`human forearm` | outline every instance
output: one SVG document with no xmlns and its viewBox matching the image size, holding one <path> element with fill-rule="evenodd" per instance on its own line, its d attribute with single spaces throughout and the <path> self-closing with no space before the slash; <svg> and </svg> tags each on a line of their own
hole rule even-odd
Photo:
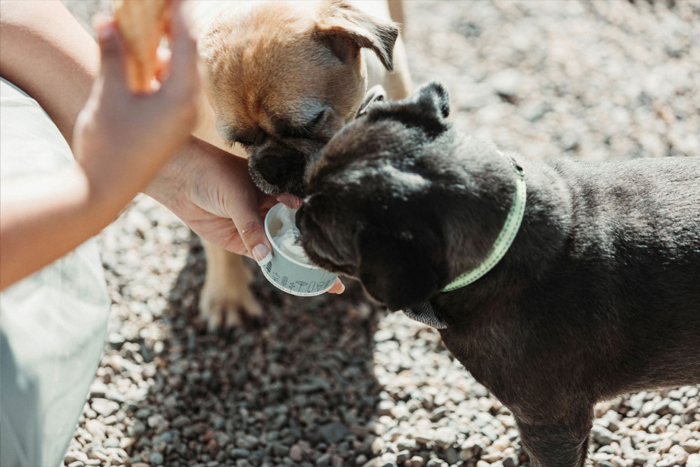
<svg viewBox="0 0 700 467">
<path fill-rule="evenodd" d="M 0 290 L 58 259 L 101 230 L 118 214 L 91 191 L 87 178 L 78 166 L 72 166 L 60 171 L 19 182 L 4 182 L 0 194 Z"/>
<path fill-rule="evenodd" d="M 207 241 L 233 252 L 252 256 L 257 260 L 263 259 L 269 251 L 269 242 L 264 233 L 262 215 L 276 202 L 273 197 L 265 195 L 256 188 L 249 177 L 246 160 L 228 153 L 192 136 L 188 141 L 162 170 L 144 192 L 165 205 Z"/>
<path fill-rule="evenodd" d="M 2 47 L 0 58 L 0 75 L 18 86 L 39 102 L 57 126 L 70 145 L 76 118 L 89 96 L 91 87 L 99 68 L 99 51 L 96 43 L 58 0 L 17 0 L 0 2 L 0 40 Z"/>
<path fill-rule="evenodd" d="M 100 74 L 86 103 L 75 119 L 72 141 L 77 165 L 16 185 L 3 181 L 0 203 L 0 287 L 5 287 L 55 260 L 95 234 L 113 220 L 138 191 L 143 190 L 160 169 L 188 138 L 194 124 L 198 86 L 196 67 L 196 44 L 182 16 L 181 1 L 175 0 L 171 22 L 172 42 L 171 74 L 162 82 L 159 90 L 136 96 L 129 91 L 125 80 L 123 43 L 114 23 L 105 22 L 98 25 L 102 60 Z M 7 46 L 3 41 L 3 58 Z"/>
</svg>

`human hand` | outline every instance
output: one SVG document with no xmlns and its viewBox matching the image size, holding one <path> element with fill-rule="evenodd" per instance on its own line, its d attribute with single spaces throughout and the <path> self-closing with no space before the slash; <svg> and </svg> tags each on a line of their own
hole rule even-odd
<svg viewBox="0 0 700 467">
<path fill-rule="evenodd" d="M 206 241 L 232 252 L 250 257 L 259 262 L 264 260 L 271 250 L 270 242 L 265 235 L 263 221 L 264 215 L 278 200 L 293 208 L 298 208 L 299 200 L 289 195 L 282 195 L 277 199 L 260 191 L 251 180 L 248 171 L 247 160 L 233 155 L 193 137 L 148 187 L 145 193 L 162 203 L 182 220 L 196 233 Z M 328 292 L 341 294 L 345 288 L 339 279 Z"/>
<path fill-rule="evenodd" d="M 158 89 L 146 94 L 132 94 L 127 85 L 125 66 L 125 48 L 120 34 L 113 20 L 96 24 L 101 52 L 101 70 L 88 101 L 79 116 L 73 138 L 74 153 L 87 178 L 92 196 L 98 199 L 105 212 L 111 212 L 114 207 L 124 205 L 153 178 L 164 163 L 186 142 L 195 123 L 199 84 L 197 65 L 196 43 L 183 15 L 182 0 L 173 0 L 171 31 L 172 53 L 167 67 L 168 72 Z"/>
<path fill-rule="evenodd" d="M 262 260 L 270 250 L 270 245 L 264 233 L 263 217 L 276 202 L 275 198 L 259 191 L 249 177 L 246 160 L 219 149 L 195 137 L 189 141 L 144 192 L 162 203 L 179 217 L 196 233 L 208 242 L 237 254 L 249 256 L 258 261 Z M 256 249 L 260 244 L 264 247 Z"/>
</svg>

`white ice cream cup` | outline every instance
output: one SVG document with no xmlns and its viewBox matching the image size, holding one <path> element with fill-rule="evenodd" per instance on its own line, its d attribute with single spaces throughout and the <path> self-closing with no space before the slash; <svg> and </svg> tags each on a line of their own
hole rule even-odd
<svg viewBox="0 0 700 467">
<path fill-rule="evenodd" d="M 276 287 L 290 294 L 298 296 L 314 296 L 322 294 L 329 290 L 338 276 L 316 266 L 304 263 L 292 257 L 280 249 L 274 239 L 278 231 L 282 226 L 282 222 L 278 217 L 280 210 L 286 208 L 281 202 L 271 208 L 265 218 L 264 226 L 266 235 L 272 246 L 273 252 L 272 259 L 261 267 L 264 276 Z"/>
</svg>

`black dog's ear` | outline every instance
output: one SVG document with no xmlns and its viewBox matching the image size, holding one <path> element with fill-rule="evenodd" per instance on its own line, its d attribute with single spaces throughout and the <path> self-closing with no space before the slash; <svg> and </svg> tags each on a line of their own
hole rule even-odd
<svg viewBox="0 0 700 467">
<path fill-rule="evenodd" d="M 418 247 L 414 241 L 395 236 L 387 236 L 366 231 L 360 234 L 358 241 L 358 247 L 360 256 L 358 274 L 360 281 L 369 294 L 375 299 L 385 304 L 390 310 L 395 311 L 416 305 L 427 300 L 438 291 L 438 283 L 440 279 L 437 273 L 433 253 L 424 248 Z"/>
<path fill-rule="evenodd" d="M 386 91 L 382 86 L 378 84 L 369 89 L 366 94 L 364 100 L 359 109 L 356 115 L 356 118 L 366 113 L 368 107 L 373 103 L 382 102 L 386 100 Z"/>
<path fill-rule="evenodd" d="M 427 110 L 432 110 L 442 116 L 442 118 L 448 118 L 450 111 L 449 93 L 441 83 L 436 81 L 433 81 L 422 86 L 414 92 L 417 102 Z"/>
<path fill-rule="evenodd" d="M 393 54 L 394 46 L 399 34 L 399 26 L 395 23 L 382 21 L 370 15 L 342 0 L 327 0 L 322 7 L 316 29 L 317 35 L 328 43 L 332 51 L 341 61 L 345 62 L 361 48 L 368 48 L 375 52 L 381 62 L 389 71 L 393 71 Z"/>
</svg>

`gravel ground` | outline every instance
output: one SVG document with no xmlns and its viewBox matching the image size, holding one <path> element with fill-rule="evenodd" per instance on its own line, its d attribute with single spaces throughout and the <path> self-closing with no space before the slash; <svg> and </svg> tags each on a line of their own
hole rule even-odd
<svg viewBox="0 0 700 467">
<path fill-rule="evenodd" d="M 201 244 L 177 218 L 145 196 L 100 236 L 108 286 L 114 303 L 105 353 L 64 465 L 72 467 L 87 465 L 177 466 L 370 465 L 513 467 L 527 464 L 511 414 L 449 355 L 436 332 L 395 313 L 390 315 L 367 302 L 356 285 L 341 297 L 297 298 L 278 292 L 259 275 L 252 287 L 267 311 L 257 327 L 236 330 L 226 335 L 209 335 L 195 309 L 205 270 Z M 452 93 L 454 122 L 462 130 L 491 138 L 503 147 L 516 149 L 533 159 L 566 155 L 591 160 L 700 154 L 700 1 L 521 1 L 407 2 L 407 46 L 416 83 L 440 78 Z M 700 397 L 697 385 L 670 390 L 643 392 L 598 404 L 589 463 L 600 466 L 700 466 Z M 88 28 L 90 15 L 110 4 L 104 0 L 65 0 Z"/>
</svg>

